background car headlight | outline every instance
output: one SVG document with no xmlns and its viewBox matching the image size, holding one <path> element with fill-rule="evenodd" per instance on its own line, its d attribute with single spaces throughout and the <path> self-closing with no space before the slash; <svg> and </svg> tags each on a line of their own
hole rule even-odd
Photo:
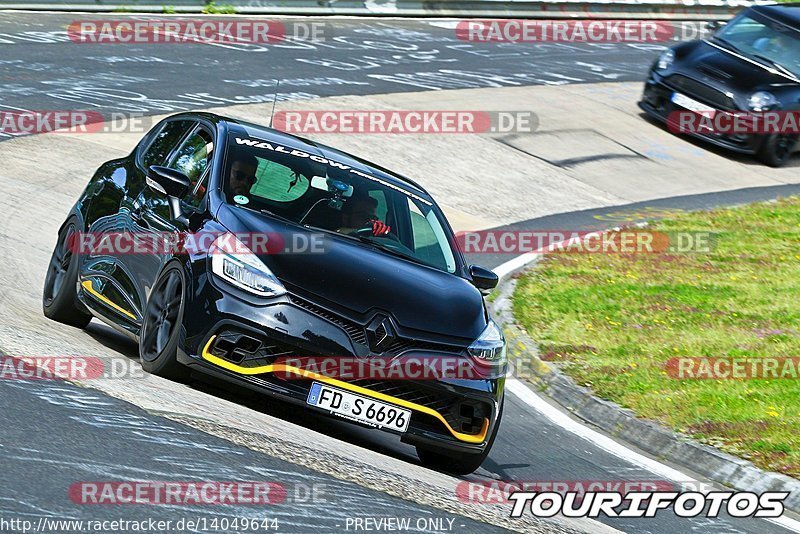
<svg viewBox="0 0 800 534">
<path fill-rule="evenodd" d="M 507 360 L 506 353 L 506 343 L 502 332 L 496 323 L 490 320 L 488 325 L 477 339 L 468 347 L 468 351 L 471 356 L 480 363 L 486 365 L 501 366 L 505 365 Z"/>
<path fill-rule="evenodd" d="M 672 49 L 668 49 L 663 52 L 659 57 L 657 63 L 657 68 L 660 70 L 664 70 L 670 67 L 673 63 L 675 59 L 675 53 Z"/>
<path fill-rule="evenodd" d="M 243 244 L 232 234 L 224 234 L 215 240 L 210 250 L 212 267 L 212 271 L 216 276 L 233 285 L 258 296 L 272 297 L 284 294 L 286 290 L 274 274 Z"/>
<path fill-rule="evenodd" d="M 749 110 L 759 112 L 767 111 L 779 106 L 779 101 L 773 94 L 765 91 L 759 91 L 752 94 L 749 98 L 747 103 Z"/>
</svg>

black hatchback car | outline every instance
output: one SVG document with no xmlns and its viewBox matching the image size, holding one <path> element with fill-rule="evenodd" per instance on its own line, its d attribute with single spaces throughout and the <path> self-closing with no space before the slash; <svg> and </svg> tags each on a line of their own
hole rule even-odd
<svg viewBox="0 0 800 534">
<path fill-rule="evenodd" d="M 664 51 L 651 67 L 639 106 L 651 116 L 666 123 L 675 110 L 707 114 L 749 112 L 795 112 L 800 109 L 800 4 L 758 5 L 744 10 L 707 39 L 682 43 Z M 746 131 L 691 131 L 691 135 L 737 152 L 754 155 L 766 164 L 778 167 L 789 161 L 797 146 L 797 128 L 774 132 Z"/>
<path fill-rule="evenodd" d="M 498 284 L 493 272 L 466 264 L 451 229 L 437 204 L 420 185 L 351 155 L 268 128 L 208 114 L 190 113 L 171 116 L 154 127 L 127 157 L 105 163 L 95 173 L 61 228 L 46 278 L 43 299 L 44 314 L 52 319 L 84 328 L 93 316 L 136 339 L 145 371 L 179 380 L 193 369 L 358 424 L 400 434 L 403 442 L 415 445 L 424 464 L 453 473 L 474 472 L 488 454 L 501 422 L 507 346 L 499 328 L 488 316 L 482 293 Z M 415 361 L 424 367 L 446 360 L 459 362 L 472 373 L 376 376 L 372 373 L 325 373 L 304 364 L 311 359 L 339 358 L 358 363 Z M 186 240 L 207 238 L 205 245 L 186 246 Z M 279 247 L 256 247 L 254 236 Z"/>
</svg>

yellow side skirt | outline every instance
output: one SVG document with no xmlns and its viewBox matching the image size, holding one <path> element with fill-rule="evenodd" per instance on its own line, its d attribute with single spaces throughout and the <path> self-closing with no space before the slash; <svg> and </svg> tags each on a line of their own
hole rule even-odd
<svg viewBox="0 0 800 534">
<path fill-rule="evenodd" d="M 204 348 L 202 354 L 203 359 L 228 370 L 247 375 L 253 375 L 277 372 L 291 373 L 321 382 L 379 400 L 414 410 L 434 417 L 444 424 L 450 433 L 459 440 L 469 443 L 481 443 L 485 440 L 489 425 L 489 420 L 485 419 L 481 432 L 476 435 L 464 434 L 453 429 L 442 415 L 431 408 L 401 399 L 316 373 L 296 367 L 282 364 L 275 364 L 250 368 L 240 366 L 213 355 L 208 351 L 217 336 L 212 336 Z"/>
<path fill-rule="evenodd" d="M 94 289 L 94 288 L 91 280 L 85 280 L 80 284 L 84 289 L 94 297 L 110 307 L 135 321 L 136 320 L 136 316 L 118 305 Z"/>
</svg>

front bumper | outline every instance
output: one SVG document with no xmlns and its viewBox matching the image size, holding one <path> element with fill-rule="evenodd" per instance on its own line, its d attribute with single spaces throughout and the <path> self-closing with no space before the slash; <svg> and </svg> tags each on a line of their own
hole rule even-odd
<svg viewBox="0 0 800 534">
<path fill-rule="evenodd" d="M 645 83 L 642 99 L 638 103 L 639 107 L 650 116 L 668 125 L 672 112 L 682 112 L 687 110 L 674 104 L 671 99 L 674 93 L 678 92 L 721 111 L 740 111 L 728 106 L 722 106 L 717 102 L 711 102 L 706 95 L 701 95 L 684 86 L 678 87 L 673 86 L 667 77 L 662 76 L 655 71 L 651 71 Z M 699 139 L 738 153 L 753 155 L 758 152 L 764 140 L 764 136 L 751 134 L 727 135 L 708 133 L 687 132 L 682 134 Z M 704 87 L 704 93 L 713 91 L 699 82 L 691 80 L 698 87 Z"/>
<path fill-rule="evenodd" d="M 191 368 L 321 413 L 329 412 L 306 403 L 311 384 L 316 381 L 412 410 L 409 429 L 401 435 L 402 441 L 411 444 L 470 453 L 481 453 L 493 432 L 503 394 L 504 379 L 379 380 L 371 378 L 341 380 L 297 368 L 288 368 L 280 358 L 301 357 L 364 357 L 369 351 L 357 322 L 296 295 L 286 295 L 269 301 L 255 300 L 203 274 L 193 284 L 197 289 L 184 317 L 185 335 L 178 354 L 179 361 Z M 382 357 L 441 354 L 441 348 L 459 349 L 441 344 L 405 338 L 393 353 Z"/>
</svg>

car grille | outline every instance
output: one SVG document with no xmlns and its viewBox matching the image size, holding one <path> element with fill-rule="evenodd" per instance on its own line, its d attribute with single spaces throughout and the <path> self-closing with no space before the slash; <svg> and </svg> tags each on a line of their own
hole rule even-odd
<svg viewBox="0 0 800 534">
<path fill-rule="evenodd" d="M 325 309 L 295 295 L 289 295 L 292 303 L 342 328 L 354 343 L 367 346 L 367 340 L 365 326 L 345 318 L 335 313 Z M 464 347 L 459 346 L 398 337 L 383 353 L 390 355 L 397 355 L 410 350 L 418 350 L 431 351 L 446 354 L 459 354 L 464 351 Z"/>
<path fill-rule="evenodd" d="M 353 342 L 360 344 L 366 344 L 366 334 L 364 327 L 352 321 L 346 319 L 336 314 L 311 303 L 294 295 L 290 295 L 290 299 L 292 303 L 342 328 L 348 335 Z"/>
<path fill-rule="evenodd" d="M 353 342 L 363 345 L 367 343 L 367 333 L 364 331 L 364 327 L 356 323 L 307 301 L 295 295 L 289 295 L 289 298 L 295 306 L 299 306 L 305 310 L 334 324 L 344 330 Z"/>
<path fill-rule="evenodd" d="M 691 97 L 696 98 L 707 104 L 712 106 L 717 109 L 726 110 L 732 110 L 736 108 L 735 103 L 733 99 L 720 90 L 688 77 L 680 74 L 675 74 L 665 78 L 664 82 L 672 88 Z"/>
</svg>

